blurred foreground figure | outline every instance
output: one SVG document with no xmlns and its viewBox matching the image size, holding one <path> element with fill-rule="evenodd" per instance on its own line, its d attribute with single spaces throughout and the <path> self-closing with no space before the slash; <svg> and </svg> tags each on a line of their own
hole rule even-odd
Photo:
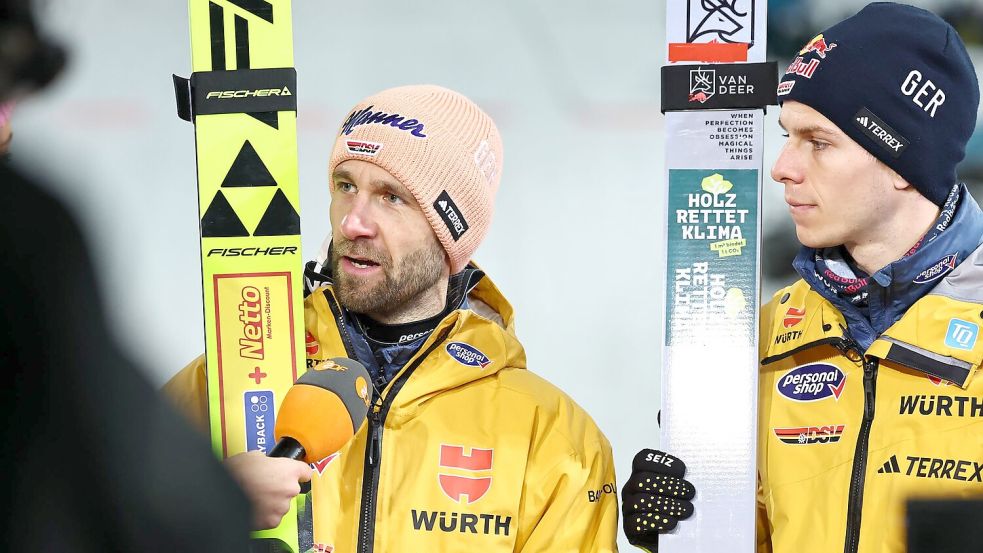
<svg viewBox="0 0 983 553">
<path fill-rule="evenodd" d="M 4 164 L 0 168 L 4 198 L 0 227 L 0 247 L 5 254 L 3 316 L 0 326 L 0 361 L 5 378 L 0 398 L 6 414 L 2 432 L 2 487 L 8 506 L 1 530 L 0 550 L 22 552 L 246 552 L 249 516 L 245 499 L 209 451 L 204 439 L 187 428 L 183 420 L 168 408 L 131 362 L 123 357 L 109 335 L 91 265 L 77 227 L 65 208 L 24 176 Z M 0 103 L 50 82 L 62 65 L 62 52 L 37 37 L 26 3 L 5 0 L 0 8 Z"/>
</svg>

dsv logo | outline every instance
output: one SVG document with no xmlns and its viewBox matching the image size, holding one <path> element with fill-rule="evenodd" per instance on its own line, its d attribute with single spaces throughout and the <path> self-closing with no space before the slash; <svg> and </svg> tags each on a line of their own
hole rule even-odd
<svg viewBox="0 0 983 553">
<path fill-rule="evenodd" d="M 493 449 L 487 449 L 471 448 L 470 455 L 466 455 L 464 446 L 441 444 L 440 448 L 439 465 L 441 469 L 454 469 L 468 471 L 476 476 L 464 476 L 456 474 L 442 472 L 438 473 L 438 479 L 441 489 L 449 498 L 458 503 L 463 501 L 463 497 L 467 497 L 466 503 L 471 504 L 477 501 L 487 493 L 492 483 L 491 471 L 493 462 Z"/>
</svg>

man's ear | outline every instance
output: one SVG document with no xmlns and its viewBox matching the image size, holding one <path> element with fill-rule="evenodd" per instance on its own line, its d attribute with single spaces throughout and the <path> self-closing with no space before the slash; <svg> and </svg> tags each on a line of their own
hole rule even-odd
<svg viewBox="0 0 983 553">
<path fill-rule="evenodd" d="M 888 169 L 892 183 L 895 189 L 900 191 L 909 189 L 914 190 L 914 187 L 910 183 L 894 170 L 886 166 L 884 166 Z"/>
</svg>

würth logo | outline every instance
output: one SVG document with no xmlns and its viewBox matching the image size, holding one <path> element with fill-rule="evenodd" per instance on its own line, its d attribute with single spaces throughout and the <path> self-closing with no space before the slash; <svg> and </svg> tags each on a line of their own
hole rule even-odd
<svg viewBox="0 0 983 553">
<path fill-rule="evenodd" d="M 477 501 L 487 493 L 492 483 L 491 471 L 493 462 L 493 449 L 470 448 L 470 453 L 466 455 L 464 446 L 442 444 L 440 448 L 439 465 L 441 469 L 455 469 L 459 471 L 467 471 L 474 476 L 467 476 L 442 472 L 438 474 L 438 481 L 443 492 L 452 500 L 460 504 L 466 496 L 466 503 L 471 504 Z"/>
<path fill-rule="evenodd" d="M 783 320 L 783 326 L 786 328 L 790 328 L 801 322 L 805 316 L 806 312 L 805 308 L 800 309 L 792 307 L 789 307 Z"/>
</svg>

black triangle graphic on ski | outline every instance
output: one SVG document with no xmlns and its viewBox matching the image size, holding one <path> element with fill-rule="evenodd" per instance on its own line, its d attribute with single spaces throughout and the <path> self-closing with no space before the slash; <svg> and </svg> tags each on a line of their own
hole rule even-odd
<svg viewBox="0 0 983 553">
<path fill-rule="evenodd" d="M 265 20 L 270 23 L 273 23 L 273 9 L 271 4 L 265 0 L 227 0 L 232 4 L 252 14 Z"/>
<path fill-rule="evenodd" d="M 278 189 L 271 200 L 267 209 L 255 230 L 252 236 L 273 236 L 300 235 L 300 217 L 281 189 Z"/>
<path fill-rule="evenodd" d="M 274 112 L 262 112 L 248 113 L 248 115 L 269 126 L 275 129 L 278 129 L 278 112 L 272 111 Z"/>
<path fill-rule="evenodd" d="M 221 185 L 222 188 L 237 187 L 254 187 L 277 186 L 277 182 L 267 168 L 250 142 L 246 140 Z"/>
<path fill-rule="evenodd" d="M 249 233 L 221 191 L 217 191 L 216 194 L 201 220 L 201 237 L 236 237 L 249 236 Z"/>
</svg>

